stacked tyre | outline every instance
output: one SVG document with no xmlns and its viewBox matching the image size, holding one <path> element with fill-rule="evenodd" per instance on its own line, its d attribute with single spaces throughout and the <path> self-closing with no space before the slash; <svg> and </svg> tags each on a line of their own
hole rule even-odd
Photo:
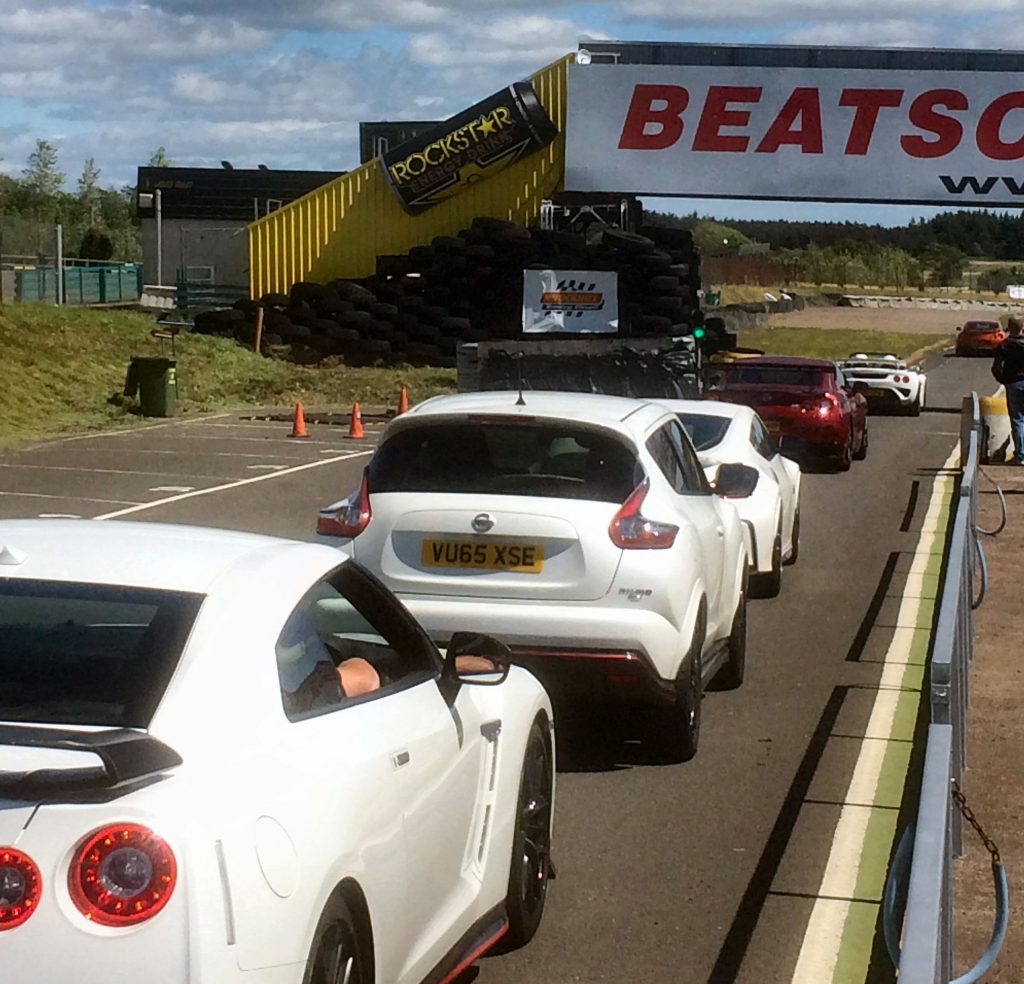
<svg viewBox="0 0 1024 984">
<path fill-rule="evenodd" d="M 379 257 L 376 275 L 365 279 L 295 284 L 288 294 L 267 293 L 257 301 L 238 301 L 233 309 L 196 316 L 196 331 L 232 336 L 249 345 L 253 342 L 257 309 L 263 308 L 264 346 L 305 364 L 336 358 L 350 365 L 406 363 L 454 368 L 457 348 L 461 343 L 518 337 L 521 333 L 524 269 L 601 270 L 619 273 L 620 335 L 659 336 L 688 333 L 699 317 L 700 264 L 689 231 L 650 227 L 635 235 L 611 227 L 590 228 L 585 235 L 565 231 L 530 229 L 500 218 L 479 217 L 455 236 L 436 236 L 429 245 L 414 246 L 407 254 Z"/>
</svg>

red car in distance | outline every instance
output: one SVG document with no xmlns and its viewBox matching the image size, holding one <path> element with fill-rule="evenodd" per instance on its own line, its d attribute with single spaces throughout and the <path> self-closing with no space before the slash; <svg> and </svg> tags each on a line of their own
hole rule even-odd
<svg viewBox="0 0 1024 984">
<path fill-rule="evenodd" d="M 776 438 L 784 438 L 786 456 L 808 460 L 827 460 L 841 471 L 848 470 L 853 459 L 864 459 L 868 450 L 867 402 L 862 394 L 854 392 L 835 363 L 827 360 L 800 357 L 762 356 L 716 366 L 710 388 L 705 393 L 705 398 L 749 406 L 756 411 Z"/>
<path fill-rule="evenodd" d="M 1009 336 L 1007 332 L 997 320 L 968 320 L 958 331 L 956 342 L 956 355 L 960 356 L 975 355 L 992 356 L 995 348 Z"/>
</svg>

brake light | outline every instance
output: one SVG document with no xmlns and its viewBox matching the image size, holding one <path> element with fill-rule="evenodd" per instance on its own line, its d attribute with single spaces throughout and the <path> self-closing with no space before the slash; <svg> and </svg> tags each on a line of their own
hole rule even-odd
<svg viewBox="0 0 1024 984">
<path fill-rule="evenodd" d="M 42 881 L 39 867 L 24 853 L 13 848 L 0 848 L 0 932 L 14 928 L 24 923 L 36 910 L 42 891 Z"/>
<path fill-rule="evenodd" d="M 368 474 L 365 470 L 357 495 L 338 505 L 320 511 L 317 522 L 317 534 L 342 538 L 354 538 L 366 529 L 372 517 L 368 483 Z"/>
<path fill-rule="evenodd" d="M 826 418 L 839 410 L 839 402 L 837 396 L 831 392 L 826 392 L 821 401 L 817 406 L 816 411 L 819 417 Z"/>
<path fill-rule="evenodd" d="M 609 527 L 609 535 L 614 545 L 622 549 L 663 549 L 671 547 L 679 530 L 678 526 L 648 519 L 641 514 L 641 507 L 649 489 L 649 482 L 645 479 L 628 498 L 613 519 Z"/>
<path fill-rule="evenodd" d="M 174 852 L 165 841 L 146 827 L 131 822 L 102 828 L 89 835 L 74 855 L 69 872 L 69 890 L 73 903 L 86 918 L 100 925 L 119 927 L 133 925 L 153 917 L 168 903 L 178 879 Z"/>
</svg>

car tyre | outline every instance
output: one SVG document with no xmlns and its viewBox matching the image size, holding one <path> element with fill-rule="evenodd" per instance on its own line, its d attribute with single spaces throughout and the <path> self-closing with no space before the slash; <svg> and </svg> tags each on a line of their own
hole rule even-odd
<svg viewBox="0 0 1024 984">
<path fill-rule="evenodd" d="M 702 654 L 705 632 L 705 613 L 701 608 L 688 656 L 684 661 L 676 681 L 674 698 L 670 706 L 648 717 L 651 745 L 670 762 L 689 762 L 697 753 L 699 746 L 703 692 L 702 671 Z"/>
<path fill-rule="evenodd" d="M 836 470 L 840 472 L 845 472 L 850 470 L 853 458 L 851 444 L 849 439 L 842 447 L 836 463 Z"/>
<path fill-rule="evenodd" d="M 550 734 L 543 720 L 538 718 L 532 726 L 526 747 L 520 781 L 516 821 L 506 903 L 509 927 L 500 944 L 503 951 L 519 948 L 530 942 L 541 924 L 551 872 L 551 826 L 554 774 Z"/>
<path fill-rule="evenodd" d="M 791 549 L 789 557 L 783 562 L 788 566 L 794 565 L 798 561 L 800 546 L 800 511 L 798 507 L 795 512 L 791 537 Z"/>
<path fill-rule="evenodd" d="M 910 417 L 919 417 L 922 409 L 921 400 L 919 395 L 910 406 L 908 412 Z"/>
<path fill-rule="evenodd" d="M 370 984 L 371 980 L 366 944 L 361 938 L 353 915 L 349 907 L 341 896 L 335 895 L 329 901 L 322 914 L 314 936 L 303 984 Z"/>
<path fill-rule="evenodd" d="M 747 630 L 747 612 L 746 591 L 742 590 L 733 620 L 728 642 L 728 657 L 726 662 L 716 675 L 715 682 L 715 689 L 730 690 L 739 688 L 743 683 L 745 672 Z"/>
<path fill-rule="evenodd" d="M 780 593 L 782 577 L 782 538 L 781 529 L 779 529 L 773 542 L 772 551 L 772 563 L 770 572 L 756 574 L 751 577 L 751 593 L 753 597 L 762 598 L 774 598 Z"/>
<path fill-rule="evenodd" d="M 869 440 L 867 423 L 866 422 L 864 428 L 859 446 L 857 450 L 853 455 L 854 460 L 864 460 L 867 456 Z"/>
</svg>

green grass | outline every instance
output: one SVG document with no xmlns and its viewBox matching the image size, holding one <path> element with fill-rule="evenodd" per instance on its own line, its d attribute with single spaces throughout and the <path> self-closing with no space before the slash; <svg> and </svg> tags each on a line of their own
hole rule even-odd
<svg viewBox="0 0 1024 984">
<path fill-rule="evenodd" d="M 150 337 L 155 319 L 138 313 L 58 307 L 45 304 L 0 305 L 0 362 L 3 384 L 0 388 L 0 445 L 59 433 L 128 425 L 140 421 L 135 403 L 113 404 L 109 399 L 123 390 L 126 369 L 132 355 L 162 355 L 159 341 Z M 412 403 L 455 389 L 455 370 L 401 366 L 392 368 L 302 367 L 260 356 L 226 339 L 182 334 L 176 341 L 179 388 L 179 415 L 255 406 L 292 406 L 300 398 L 307 407 L 347 407 L 357 400 L 369 408 L 395 407 L 401 385 L 407 385 Z"/>
<path fill-rule="evenodd" d="M 923 349 L 946 344 L 950 340 L 932 333 L 902 333 L 881 331 L 776 327 L 778 328 L 754 329 L 739 332 L 738 341 L 741 346 L 762 349 L 768 354 L 805 356 L 832 359 L 844 358 L 854 352 L 891 352 L 905 358 Z"/>
</svg>

